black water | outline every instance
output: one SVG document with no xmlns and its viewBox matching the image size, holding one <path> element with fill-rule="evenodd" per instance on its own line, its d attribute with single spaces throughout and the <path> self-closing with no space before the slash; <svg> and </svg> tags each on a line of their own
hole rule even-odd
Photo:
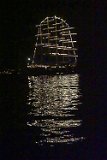
<svg viewBox="0 0 107 160">
<path fill-rule="evenodd" d="M 79 160 L 107 160 L 106 151 L 106 139 L 107 141 L 106 132 L 106 106 L 103 87 L 102 86 L 103 80 L 99 79 L 94 75 L 92 76 L 88 74 L 76 74 L 49 76 L 19 76 L 5 75 L 0 77 L 0 159 L 3 160 L 7 159 L 22 160 L 35 160 L 33 159 L 42 160 L 40 159 L 47 160 Z"/>
</svg>

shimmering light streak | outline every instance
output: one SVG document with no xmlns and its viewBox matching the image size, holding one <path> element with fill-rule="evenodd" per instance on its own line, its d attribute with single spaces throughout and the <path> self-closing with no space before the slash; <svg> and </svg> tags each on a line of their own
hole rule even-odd
<svg viewBox="0 0 107 160">
<path fill-rule="evenodd" d="M 80 101 L 81 95 L 82 97 L 81 91 L 79 87 L 79 75 L 77 74 L 72 74 L 74 75 L 70 75 L 64 76 L 65 75 L 49 76 L 36 76 L 38 77 L 31 76 L 33 77 L 28 77 L 29 83 L 29 87 L 30 91 L 29 92 L 28 103 L 31 107 L 31 108 L 28 115 L 29 115 L 29 120 L 26 124 L 30 127 L 40 128 L 41 132 L 39 136 L 41 137 L 39 138 L 35 137 L 35 142 L 40 144 L 49 143 L 72 143 L 83 139 L 84 138 L 79 135 L 75 135 L 74 129 L 78 129 L 82 124 L 82 120 L 78 119 L 78 117 L 76 117 L 76 112 L 78 112 L 79 106 L 80 106 L 82 102 Z"/>
</svg>

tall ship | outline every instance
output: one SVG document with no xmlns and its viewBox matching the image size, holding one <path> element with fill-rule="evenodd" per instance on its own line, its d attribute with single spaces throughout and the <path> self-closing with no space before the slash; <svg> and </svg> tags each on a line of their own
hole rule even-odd
<svg viewBox="0 0 107 160">
<path fill-rule="evenodd" d="M 70 27 L 68 23 L 64 20 L 59 17 L 55 16 L 51 17 L 47 17 L 38 25 L 36 25 L 37 34 L 35 36 L 35 47 L 33 57 L 30 59 L 29 60 L 27 67 L 28 69 L 33 71 L 34 72 L 53 73 L 62 72 L 60 73 L 67 72 L 71 72 L 77 65 L 77 57 L 78 59 L 77 50 L 77 45 L 76 36 L 77 34 L 74 27 Z"/>
</svg>

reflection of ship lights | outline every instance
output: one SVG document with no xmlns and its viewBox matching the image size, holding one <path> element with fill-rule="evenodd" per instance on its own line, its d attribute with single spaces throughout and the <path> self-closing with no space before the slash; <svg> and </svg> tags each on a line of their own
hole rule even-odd
<svg viewBox="0 0 107 160">
<path fill-rule="evenodd" d="M 32 107 L 29 113 L 29 116 L 34 117 L 26 123 L 30 127 L 38 127 L 40 128 L 42 133 L 41 132 L 42 139 L 38 140 L 37 141 L 35 136 L 35 139 L 36 143 L 65 143 L 70 143 L 78 141 L 83 139 L 84 138 L 80 136 L 76 136 L 74 132 L 73 134 L 73 129 L 79 128 L 82 124 L 82 120 L 77 117 L 76 113 L 79 109 L 79 105 L 81 104 L 80 99 L 81 95 L 79 85 L 79 76 L 76 74 L 72 75 L 69 75 L 65 76 L 59 75 L 61 76 L 41 76 L 37 77 L 31 76 L 33 77 L 28 77 L 29 83 L 30 92 L 29 93 L 29 105 L 32 106 Z M 72 128 L 72 133 L 71 131 Z"/>
</svg>

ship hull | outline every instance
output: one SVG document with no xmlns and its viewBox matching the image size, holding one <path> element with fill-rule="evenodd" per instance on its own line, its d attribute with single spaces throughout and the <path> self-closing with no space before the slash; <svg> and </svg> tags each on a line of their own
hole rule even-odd
<svg viewBox="0 0 107 160">
<path fill-rule="evenodd" d="M 33 75 L 31 76 L 36 75 L 52 75 L 63 74 L 67 74 L 74 73 L 76 71 L 76 67 L 72 66 L 72 67 L 67 66 L 69 67 L 61 68 L 57 67 L 53 68 L 49 67 L 45 68 L 46 67 L 35 67 L 33 68 L 27 67 L 26 73 L 28 74 L 26 75 Z"/>
</svg>

